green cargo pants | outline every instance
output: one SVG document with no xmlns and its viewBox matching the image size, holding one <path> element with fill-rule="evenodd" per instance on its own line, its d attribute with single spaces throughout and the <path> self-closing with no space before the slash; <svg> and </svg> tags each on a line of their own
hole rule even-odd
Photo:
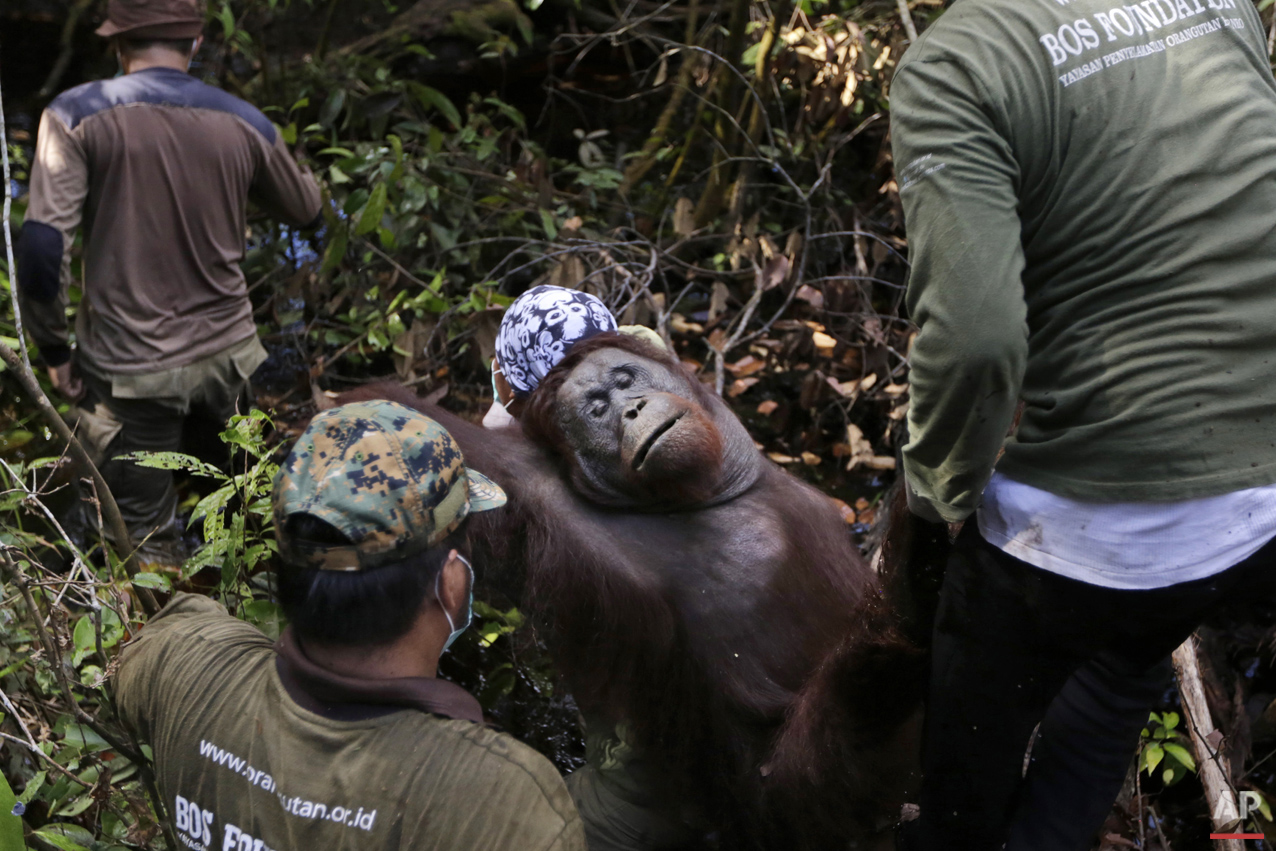
<svg viewBox="0 0 1276 851">
<path fill-rule="evenodd" d="M 694 816 L 660 793 L 669 786 L 660 781 L 659 772 L 629 743 L 625 724 L 610 725 L 592 717 L 582 720 L 585 735 L 587 764 L 566 778 L 567 786 L 581 816 L 590 851 L 656 851 L 662 849 L 697 848 L 704 831 L 694 828 Z"/>
<path fill-rule="evenodd" d="M 237 410 L 246 412 L 249 399 L 249 377 L 267 356 L 259 340 L 254 335 L 194 364 L 154 373 L 138 374 L 112 374 L 84 360 L 77 362 L 87 393 L 66 415 L 110 488 L 143 562 L 171 565 L 180 564 L 185 555 L 176 516 L 177 500 L 172 471 L 149 468 L 115 458 L 133 451 L 182 451 L 184 433 L 194 425 L 215 426 L 225 423 Z M 85 532 L 97 528 L 96 510 L 81 500 L 78 524 Z"/>
</svg>

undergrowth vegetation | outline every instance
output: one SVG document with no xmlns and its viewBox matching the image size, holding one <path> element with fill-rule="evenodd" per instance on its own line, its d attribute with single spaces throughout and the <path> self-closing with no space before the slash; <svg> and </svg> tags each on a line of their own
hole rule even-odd
<svg viewBox="0 0 1276 851">
<path fill-rule="evenodd" d="M 195 73 L 262 107 L 324 187 L 324 224 L 311 234 L 253 215 L 244 270 L 269 360 L 255 378 L 258 408 L 231 420 L 213 445 L 137 461 L 180 471 L 193 555 L 179 572 L 140 572 L 105 543 L 103 514 L 83 541 L 59 523 L 77 489 L 100 503 L 10 370 L 0 373 L 0 772 L 12 785 L 33 848 L 94 849 L 169 847 L 146 753 L 116 721 L 108 683 L 120 646 L 146 619 L 137 588 L 164 599 L 176 589 L 211 594 L 273 636 L 282 626 L 266 570 L 275 551 L 269 506 L 271 478 L 289 443 L 325 398 L 355 384 L 390 375 L 471 417 L 491 402 L 488 368 L 502 308 L 530 285 L 550 283 L 585 289 L 602 297 L 622 321 L 655 327 L 687 365 L 730 400 L 765 453 L 839 499 L 851 533 L 864 535 L 894 468 L 899 427 L 907 409 L 910 326 L 902 311 L 907 249 L 887 134 L 890 73 L 912 37 L 943 11 L 944 0 L 624 0 L 421 0 L 215 0 Z M 493 588 L 442 670 L 474 691 L 490 715 L 569 770 L 583 756 L 570 697 L 557 690 L 551 661 L 513 602 Z M 55 19 L 44 62 L 23 92 L 4 81 L 16 186 L 23 183 L 37 114 L 53 90 L 115 71 L 102 46 L 87 39 L 88 3 L 49 0 L 41 5 Z M 1165 800 L 1185 815 L 1173 825 L 1144 802 L 1192 770 L 1170 710 L 1151 722 L 1142 753 L 1143 783 L 1113 835 L 1142 837 L 1149 817 L 1172 835 L 1192 838 L 1198 803 Z M 0 343 L 17 348 L 12 301 L 0 305 Z M 1270 667 L 1269 652 L 1222 649 Z M 12 212 L 16 231 L 26 202 L 19 191 Z M 1261 772 L 1241 779 L 1276 788 Z M 1259 725 L 1252 740 L 1276 743 Z M 11 285 L 0 256 L 0 286 Z"/>
</svg>

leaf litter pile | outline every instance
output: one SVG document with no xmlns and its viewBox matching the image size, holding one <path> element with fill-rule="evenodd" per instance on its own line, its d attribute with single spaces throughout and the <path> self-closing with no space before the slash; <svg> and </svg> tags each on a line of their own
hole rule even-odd
<svg viewBox="0 0 1276 851">
<path fill-rule="evenodd" d="M 302 233 L 253 215 L 245 273 L 269 360 L 253 379 L 262 412 L 195 439 L 189 451 L 206 455 L 228 444 L 237 452 L 231 476 L 178 459 L 192 555 L 182 569 L 142 580 L 161 597 L 176 588 L 212 594 L 271 634 L 280 628 L 266 569 L 273 551 L 268 474 L 312 414 L 343 389 L 389 376 L 475 420 L 491 404 L 489 365 L 502 310 L 519 293 L 542 282 L 581 289 L 603 297 L 622 323 L 652 326 L 696 375 L 723 394 L 768 457 L 837 499 L 850 533 L 864 544 L 891 482 L 909 399 L 907 359 L 914 334 L 903 307 L 907 246 L 889 148 L 889 80 L 910 36 L 943 12 L 943 0 L 843 0 L 837 3 L 682 0 L 360 3 L 349 0 L 236 0 L 219 4 L 196 73 L 262 107 L 320 180 L 328 203 L 319 233 Z M 64 848 L 161 848 L 152 795 L 102 686 L 121 640 L 145 619 L 113 581 L 113 564 L 91 540 L 72 552 L 53 521 L 69 500 L 67 467 L 10 375 L 0 373 L 0 542 L 24 557 L 5 569 L 0 627 L 0 684 L 4 694 L 1 759 L 33 846 Z M 472 689 L 492 718 L 570 770 L 583 761 L 575 710 L 533 628 L 500 589 L 489 589 L 442 671 Z M 1276 681 L 1270 632 L 1228 625 L 1202 632 L 1206 692 L 1238 789 L 1276 790 Z M 1150 721 L 1136 766 L 1096 848 L 1205 848 L 1208 820 L 1173 691 Z M 20 182 L 49 75 L 62 74 L 53 90 L 114 72 L 112 59 L 90 38 L 73 0 L 31 1 L 33 10 L 6 18 L 6 32 L 23 32 L 30 60 L 18 76 L 5 64 L 5 97 Z M 73 42 L 75 61 L 58 65 L 58 53 Z M 15 333 L 6 302 L 0 336 Z M 26 198 L 17 198 L 13 227 L 19 226 Z M 1265 808 L 1256 826 L 1271 829 Z"/>
</svg>

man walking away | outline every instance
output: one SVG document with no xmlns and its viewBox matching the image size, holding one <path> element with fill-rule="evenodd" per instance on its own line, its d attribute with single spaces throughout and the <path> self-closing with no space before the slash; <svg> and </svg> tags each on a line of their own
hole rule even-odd
<svg viewBox="0 0 1276 851">
<path fill-rule="evenodd" d="M 910 849 L 1077 851 L 1088 848 L 1121 786 L 1149 712 L 1169 682 L 1168 654 L 1210 613 L 1271 594 L 1276 576 L 1276 226 L 1276 89 L 1261 20 L 1250 0 L 1192 0 L 1124 5 L 1106 0 L 958 0 L 904 55 L 891 89 L 894 159 L 913 257 L 907 304 L 921 330 L 912 352 L 912 394 L 904 465 L 912 510 L 926 520 L 966 522 L 947 567 L 935 628 L 919 816 L 902 837 Z M 1015 436 L 1005 439 L 1020 400 L 1024 411 Z M 1040 723 L 1025 778 L 1024 753 Z"/>
<path fill-rule="evenodd" d="M 246 203 L 249 198 L 278 218 L 298 226 L 316 222 L 321 198 L 315 180 L 296 165 L 272 123 L 256 108 L 186 73 L 199 43 L 204 14 L 196 0 L 111 0 L 100 35 L 112 38 L 124 75 L 79 86 L 60 94 L 42 113 L 18 258 L 20 296 L 26 324 L 46 364 L 54 387 L 74 403 L 79 435 L 102 468 L 136 543 L 147 539 L 142 558 L 167 564 L 181 559 L 172 473 L 109 460 L 125 451 L 177 451 L 188 415 L 224 423 L 246 392 L 248 378 L 267 356 L 258 340 L 240 263 L 245 253 Z M 71 248 L 83 224 L 83 297 L 76 311 L 76 351 L 72 353 L 66 319 Z"/>
<path fill-rule="evenodd" d="M 437 422 L 394 402 L 377 401 L 340 406 L 317 416 L 297 442 L 277 477 L 273 499 L 282 563 L 276 571 L 279 598 L 290 624 L 276 644 L 206 597 L 179 594 L 124 651 L 115 686 L 122 717 L 153 746 L 159 787 L 183 846 L 202 849 L 512 851 L 585 851 L 582 826 L 562 778 L 545 758 L 509 736 L 484 727 L 479 703 L 460 687 L 436 678 L 438 657 L 470 623 L 474 574 L 468 561 L 467 515 L 500 507 L 506 498 L 496 485 L 468 467 L 452 437 Z"/>
</svg>

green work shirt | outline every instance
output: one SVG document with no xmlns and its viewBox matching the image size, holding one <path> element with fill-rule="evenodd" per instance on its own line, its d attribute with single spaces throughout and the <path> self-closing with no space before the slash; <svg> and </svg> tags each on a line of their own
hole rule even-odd
<svg viewBox="0 0 1276 851">
<path fill-rule="evenodd" d="M 954 522 L 974 510 L 994 467 L 1009 477 L 1069 498 L 1097 502 L 1185 500 L 1276 482 L 1276 94 L 1260 18 L 1249 0 L 1149 0 L 1130 6 L 1111 0 L 959 0 L 904 55 L 891 86 L 893 155 L 913 263 L 906 302 L 921 331 L 913 346 L 909 441 L 903 463 L 918 505 Z M 1006 440 L 1019 400 L 1025 407 L 1016 435 Z"/>
<path fill-rule="evenodd" d="M 255 628 L 232 617 L 217 603 L 198 595 L 178 595 L 125 650 L 116 683 L 120 712 L 153 747 L 159 787 L 182 847 L 196 851 L 283 851 L 287 849 L 379 849 L 585 851 L 581 822 L 561 777 L 547 759 L 509 736 L 470 721 L 445 718 L 416 709 L 334 705 L 324 714 L 303 708 L 280 677 L 275 645 Z"/>
</svg>

